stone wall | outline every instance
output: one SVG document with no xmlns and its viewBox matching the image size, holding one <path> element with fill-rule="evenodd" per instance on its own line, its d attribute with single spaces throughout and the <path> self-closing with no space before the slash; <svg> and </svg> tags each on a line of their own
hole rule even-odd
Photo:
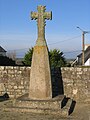
<svg viewBox="0 0 90 120">
<path fill-rule="evenodd" d="M 11 98 L 18 97 L 28 92 L 29 83 L 30 71 L 30 67 L 19 67 L 5 66 L 0 66 L 0 95 L 2 95 L 6 92 L 8 93 Z"/>
<path fill-rule="evenodd" d="M 62 76 L 64 88 L 64 94 L 68 97 L 72 98 L 78 101 L 82 101 L 85 102 L 90 100 L 90 67 L 85 67 L 87 68 L 81 67 L 83 68 L 75 67 L 69 67 L 71 68 L 67 67 L 63 67 L 61 70 L 62 72 Z"/>
<path fill-rule="evenodd" d="M 57 78 L 60 79 L 62 78 L 62 82 L 61 80 L 60 84 L 62 88 L 59 92 L 59 93 L 63 93 L 64 90 L 64 94 L 68 97 L 72 98 L 79 101 L 86 101 L 90 100 L 90 69 L 89 67 L 85 68 L 73 67 L 63 67 L 62 69 L 61 67 L 61 72 L 58 72 L 58 76 L 57 74 L 55 78 L 56 71 L 54 74 L 52 74 L 54 85 L 53 85 L 55 88 L 55 85 L 59 86 L 59 84 L 57 80 Z M 20 67 L 4 66 L 0 66 L 0 95 L 2 95 L 6 92 L 8 93 L 11 98 L 19 97 L 20 96 L 26 93 L 28 93 L 29 87 L 30 71 L 30 67 Z M 60 77 L 58 77 L 59 75 L 60 73 Z M 57 89 L 56 90 L 57 92 Z"/>
</svg>

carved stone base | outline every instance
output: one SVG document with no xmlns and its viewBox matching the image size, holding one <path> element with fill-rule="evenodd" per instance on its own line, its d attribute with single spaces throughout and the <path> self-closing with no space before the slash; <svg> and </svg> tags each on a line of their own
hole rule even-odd
<svg viewBox="0 0 90 120">
<path fill-rule="evenodd" d="M 35 113 L 44 114 L 57 115 L 66 117 L 70 114 L 70 110 L 72 102 L 72 99 L 69 99 L 67 103 L 65 96 L 63 95 L 58 96 L 49 100 L 32 100 L 28 98 L 28 94 L 25 95 L 17 99 L 15 99 L 17 100 L 13 102 L 13 105 L 11 105 L 6 108 L 4 108 L 4 111 L 12 111 L 10 112 L 14 111 L 21 112 L 26 112 Z"/>
<path fill-rule="evenodd" d="M 39 108 L 37 109 L 61 109 L 63 102 L 65 96 L 64 95 L 58 96 L 49 100 L 33 100 L 29 98 L 28 99 L 28 94 L 27 94 L 23 95 L 23 96 L 18 98 L 16 101 L 14 106 L 17 107 L 31 108 L 35 109 Z"/>
</svg>

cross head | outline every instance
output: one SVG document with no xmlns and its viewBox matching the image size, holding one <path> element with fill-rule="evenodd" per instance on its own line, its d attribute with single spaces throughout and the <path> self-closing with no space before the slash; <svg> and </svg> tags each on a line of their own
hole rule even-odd
<svg viewBox="0 0 90 120">
<path fill-rule="evenodd" d="M 33 20 L 37 20 L 38 32 L 38 39 L 45 39 L 45 24 L 46 26 L 45 22 L 46 24 L 45 19 L 49 20 L 50 19 L 51 21 L 52 17 L 52 12 L 45 12 L 46 8 L 46 6 L 41 6 L 41 5 L 37 7 L 38 12 L 31 12 L 31 19 Z"/>
</svg>

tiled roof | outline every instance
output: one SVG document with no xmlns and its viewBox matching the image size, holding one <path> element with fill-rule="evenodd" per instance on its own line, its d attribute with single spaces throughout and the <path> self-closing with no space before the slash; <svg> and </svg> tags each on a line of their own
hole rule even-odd
<svg viewBox="0 0 90 120">
<path fill-rule="evenodd" d="M 0 45 L 0 52 L 6 52 L 6 50 L 4 50 Z"/>
</svg>

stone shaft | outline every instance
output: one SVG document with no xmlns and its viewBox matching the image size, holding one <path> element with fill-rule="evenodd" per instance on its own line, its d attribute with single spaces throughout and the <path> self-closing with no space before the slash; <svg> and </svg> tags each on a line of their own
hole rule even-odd
<svg viewBox="0 0 90 120">
<path fill-rule="evenodd" d="M 52 90 L 50 71 L 49 63 L 48 54 L 47 46 L 35 46 L 34 49 L 32 61 L 32 63 L 30 75 L 30 82 L 29 97 L 31 99 L 38 99 L 40 100 L 45 99 L 43 100 L 47 99 L 51 99 L 52 97 Z"/>
</svg>

